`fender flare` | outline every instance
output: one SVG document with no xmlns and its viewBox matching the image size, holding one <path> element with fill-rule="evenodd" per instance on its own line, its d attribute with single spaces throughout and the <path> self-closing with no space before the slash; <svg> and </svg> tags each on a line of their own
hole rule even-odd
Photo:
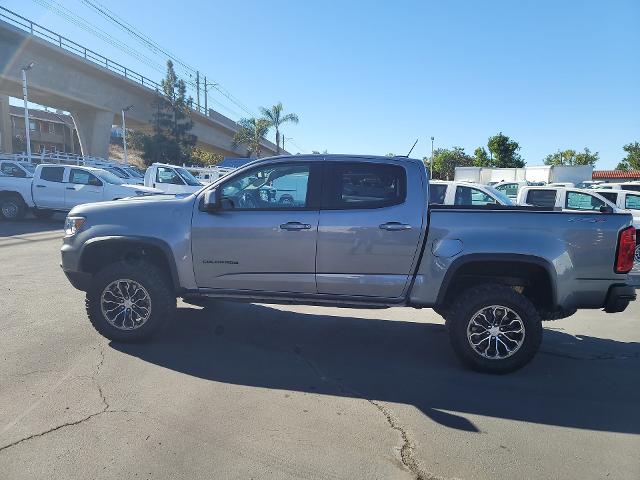
<svg viewBox="0 0 640 480">
<path fill-rule="evenodd" d="M 458 272 L 462 267 L 471 263 L 482 262 L 498 262 L 528 264 L 542 267 L 546 272 L 550 281 L 551 289 L 551 299 L 552 305 L 557 306 L 557 275 L 554 267 L 548 260 L 534 255 L 502 253 L 474 253 L 461 256 L 452 262 L 447 271 L 441 284 L 435 304 L 439 306 L 443 304 L 450 284 L 453 280 Z"/>
</svg>

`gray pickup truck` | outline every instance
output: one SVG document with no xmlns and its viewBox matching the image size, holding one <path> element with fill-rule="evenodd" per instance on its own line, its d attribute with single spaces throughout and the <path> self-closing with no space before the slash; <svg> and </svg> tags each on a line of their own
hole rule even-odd
<svg viewBox="0 0 640 480">
<path fill-rule="evenodd" d="M 216 308 L 210 298 L 265 303 L 323 305 L 362 308 L 406 307 L 435 309 L 446 320 L 453 349 L 463 362 L 477 370 L 500 373 L 516 370 L 532 360 L 542 340 L 542 320 L 564 318 L 580 308 L 601 309 L 609 313 L 623 311 L 636 296 L 626 277 L 633 264 L 635 236 L 631 215 L 607 212 L 567 213 L 538 208 L 495 206 L 428 206 L 429 180 L 422 161 L 413 159 L 338 155 L 272 157 L 253 162 L 192 194 L 145 197 L 77 206 L 67 215 L 61 265 L 72 285 L 85 292 L 88 319 L 103 336 L 116 341 L 141 341 L 155 333 L 174 314 L 177 296 L 190 303 Z"/>
</svg>

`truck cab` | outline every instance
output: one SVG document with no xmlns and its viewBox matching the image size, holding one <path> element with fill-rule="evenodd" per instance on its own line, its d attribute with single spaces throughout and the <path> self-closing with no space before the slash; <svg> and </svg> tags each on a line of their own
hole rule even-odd
<svg viewBox="0 0 640 480">
<path fill-rule="evenodd" d="M 149 167 L 145 173 L 144 182 L 145 186 L 158 189 L 167 194 L 194 193 L 202 188 L 203 184 L 189 172 L 186 168 L 174 165 L 158 163 L 154 163 Z"/>
<path fill-rule="evenodd" d="M 596 212 L 603 212 L 609 209 L 613 212 L 618 211 L 616 205 L 592 190 L 588 190 L 547 185 L 538 187 L 523 187 L 518 194 L 517 205 L 527 205 L 531 206 L 553 208 L 564 211 L 585 212 L 591 211 Z"/>
</svg>

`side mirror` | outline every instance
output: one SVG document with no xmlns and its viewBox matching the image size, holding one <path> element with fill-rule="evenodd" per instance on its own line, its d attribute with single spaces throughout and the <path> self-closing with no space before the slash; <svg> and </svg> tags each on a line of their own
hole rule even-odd
<svg viewBox="0 0 640 480">
<path fill-rule="evenodd" d="M 614 211 L 612 207 L 608 205 L 602 205 L 599 209 L 599 210 L 601 213 L 610 214 L 614 213 Z"/>
<path fill-rule="evenodd" d="M 205 192 L 203 199 L 202 210 L 208 212 L 215 212 L 221 209 L 221 204 L 217 189 L 210 189 Z"/>
</svg>

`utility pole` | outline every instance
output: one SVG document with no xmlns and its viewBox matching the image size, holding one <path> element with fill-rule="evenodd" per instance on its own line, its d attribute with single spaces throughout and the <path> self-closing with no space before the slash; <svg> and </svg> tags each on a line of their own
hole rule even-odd
<svg viewBox="0 0 640 480">
<path fill-rule="evenodd" d="M 208 105 L 208 97 L 207 82 L 207 78 L 205 75 L 204 80 L 204 96 L 205 112 L 205 116 L 209 116 Z"/>
<path fill-rule="evenodd" d="M 431 152 L 430 171 L 430 181 L 433 177 L 433 170 L 434 150 L 434 138 L 435 137 L 431 136 Z"/>
<path fill-rule="evenodd" d="M 197 107 L 199 114 L 200 112 L 200 82 L 199 71 L 197 71 L 196 73 L 196 77 L 197 97 Z"/>
<path fill-rule="evenodd" d="M 26 149 L 27 156 L 30 163 L 32 162 L 31 154 L 30 135 L 29 115 L 28 106 L 28 98 L 27 75 L 27 71 L 32 69 L 35 63 L 31 62 L 26 66 L 21 69 L 23 86 L 24 110 L 25 131 Z"/>
<path fill-rule="evenodd" d="M 125 165 L 128 165 L 128 156 L 127 152 L 126 135 L 126 133 L 125 112 L 130 110 L 133 106 L 134 105 L 130 105 L 122 109 L 122 129 L 123 141 L 124 159 Z"/>
</svg>

